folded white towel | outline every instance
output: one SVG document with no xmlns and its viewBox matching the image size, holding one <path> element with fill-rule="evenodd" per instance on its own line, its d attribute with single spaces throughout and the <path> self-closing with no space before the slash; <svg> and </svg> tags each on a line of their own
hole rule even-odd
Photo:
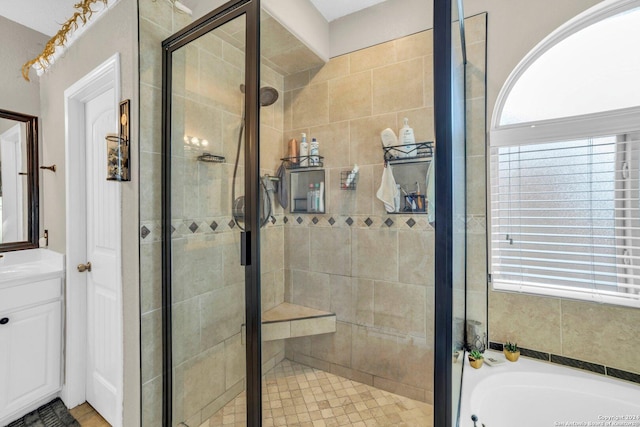
<svg viewBox="0 0 640 427">
<path fill-rule="evenodd" d="M 386 210 L 388 213 L 395 212 L 394 200 L 396 195 L 398 191 L 392 170 L 391 165 L 387 164 L 384 168 L 381 183 L 379 188 L 376 194 L 376 197 L 383 202 Z"/>
<path fill-rule="evenodd" d="M 427 172 L 426 185 L 427 208 L 428 214 L 428 221 L 433 224 L 435 221 L 436 208 L 435 201 L 435 163 L 433 158 L 430 163 L 428 173 Z"/>
</svg>

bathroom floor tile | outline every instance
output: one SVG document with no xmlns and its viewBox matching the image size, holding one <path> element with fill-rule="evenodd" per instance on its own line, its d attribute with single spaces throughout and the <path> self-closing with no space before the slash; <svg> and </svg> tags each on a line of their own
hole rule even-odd
<svg viewBox="0 0 640 427">
<path fill-rule="evenodd" d="M 420 402 L 300 364 L 285 359 L 265 375 L 263 382 L 263 423 L 264 427 L 275 426 L 311 426 L 380 426 L 433 427 L 433 406 Z M 246 426 L 246 397 L 244 391 L 203 424 L 208 427 L 229 426 Z"/>
</svg>

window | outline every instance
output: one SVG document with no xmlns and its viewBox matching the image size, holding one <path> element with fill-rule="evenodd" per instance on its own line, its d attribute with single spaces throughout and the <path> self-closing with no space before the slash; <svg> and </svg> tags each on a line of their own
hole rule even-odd
<svg viewBox="0 0 640 427">
<path fill-rule="evenodd" d="M 516 69 L 501 92 L 494 117 L 491 136 L 490 209 L 491 220 L 490 269 L 493 288 L 640 307 L 640 102 L 640 52 L 635 47 L 640 41 L 640 1 L 609 1 L 605 2 L 556 31 L 528 55 Z"/>
</svg>

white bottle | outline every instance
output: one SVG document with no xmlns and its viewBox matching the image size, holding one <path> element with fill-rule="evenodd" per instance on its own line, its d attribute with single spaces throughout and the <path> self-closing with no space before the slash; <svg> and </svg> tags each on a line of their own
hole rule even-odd
<svg viewBox="0 0 640 427">
<path fill-rule="evenodd" d="M 413 129 L 409 126 L 408 122 L 408 118 L 404 117 L 404 125 L 402 129 L 401 127 L 399 140 L 400 144 L 404 146 L 402 151 L 404 152 L 402 157 L 414 157 L 417 155 L 415 143 L 415 138 Z"/>
<path fill-rule="evenodd" d="M 309 165 L 309 147 L 308 143 L 306 139 L 306 133 L 302 133 L 302 138 L 301 138 L 299 154 L 300 158 L 300 166 L 303 167 L 308 167 Z"/>
<path fill-rule="evenodd" d="M 359 166 L 356 164 L 354 164 L 354 168 L 352 170 L 349 174 L 345 183 L 344 186 L 345 189 L 351 189 L 352 184 L 355 182 L 359 170 Z"/>
<path fill-rule="evenodd" d="M 321 192 L 319 183 L 315 183 L 314 200 L 314 211 L 317 212 L 321 212 L 320 207 L 320 192 Z"/>
<path fill-rule="evenodd" d="M 396 193 L 394 196 L 394 209 L 396 213 L 401 211 L 400 210 L 401 192 L 401 188 L 399 184 L 396 184 Z"/>
<path fill-rule="evenodd" d="M 310 146 L 310 165 L 313 166 L 318 166 L 320 165 L 319 152 L 319 144 L 316 138 L 312 138 L 312 140 Z"/>
<path fill-rule="evenodd" d="M 307 212 L 315 212 L 315 188 L 313 183 L 310 183 L 308 187 L 309 187 L 307 194 Z"/>
<path fill-rule="evenodd" d="M 319 196 L 319 207 L 318 211 L 322 213 L 325 211 L 324 202 L 324 181 L 321 181 L 320 183 Z"/>
</svg>

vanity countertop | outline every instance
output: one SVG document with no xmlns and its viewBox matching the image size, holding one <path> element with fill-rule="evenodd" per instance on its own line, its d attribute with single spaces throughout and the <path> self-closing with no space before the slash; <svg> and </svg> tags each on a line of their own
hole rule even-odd
<svg viewBox="0 0 640 427">
<path fill-rule="evenodd" d="M 0 288 L 17 285 L 26 282 L 37 280 L 42 280 L 54 277 L 61 277 L 64 273 L 64 256 L 54 251 L 39 248 L 27 250 L 8 252 L 1 253 L 0 264 Z"/>
</svg>

